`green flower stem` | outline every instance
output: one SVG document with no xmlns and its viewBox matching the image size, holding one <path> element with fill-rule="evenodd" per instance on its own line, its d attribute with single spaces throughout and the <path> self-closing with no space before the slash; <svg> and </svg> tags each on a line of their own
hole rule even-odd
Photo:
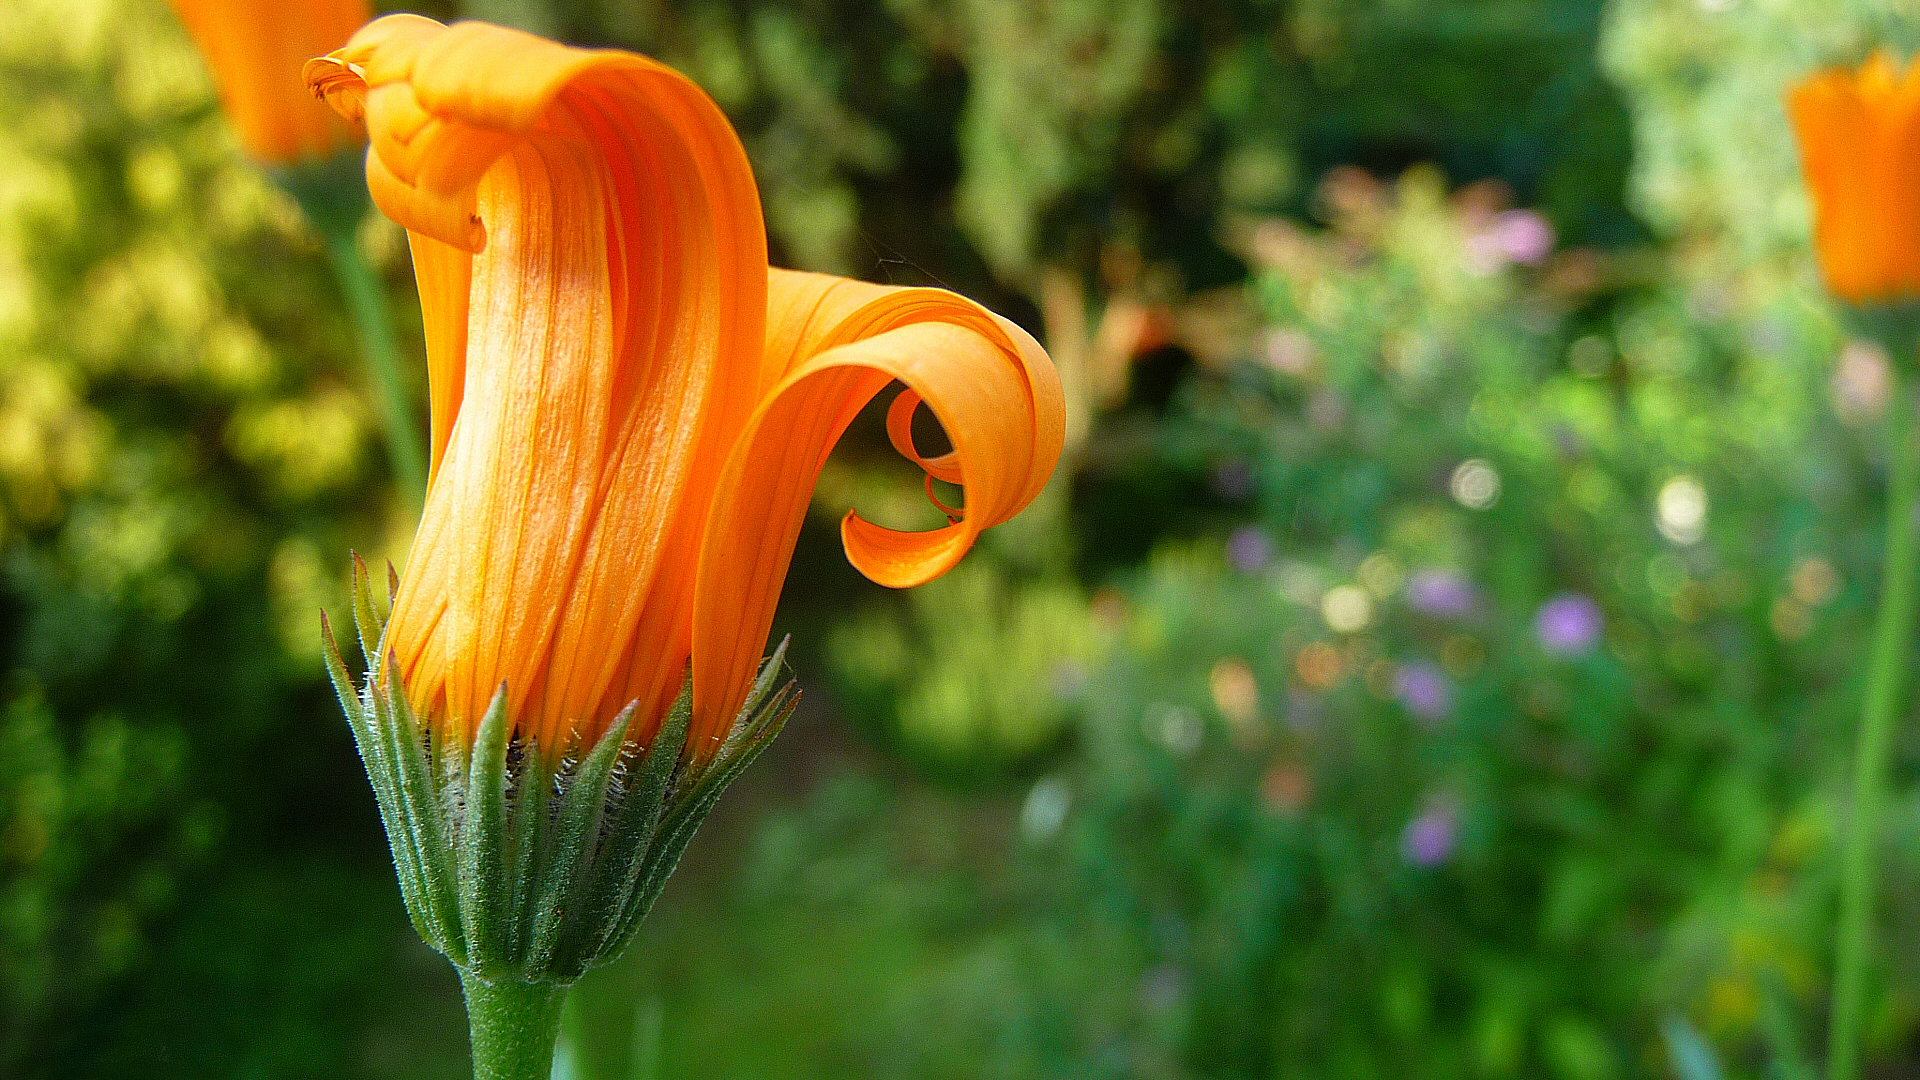
<svg viewBox="0 0 1920 1080">
<path fill-rule="evenodd" d="M 393 330 L 392 318 L 380 280 L 359 251 L 356 238 L 359 225 L 371 205 L 364 180 L 364 149 L 355 146 L 328 158 L 267 169 L 268 175 L 298 203 L 306 217 L 323 239 L 357 334 L 370 377 L 395 479 L 417 508 L 424 500 L 426 469 L 423 447 L 424 432 L 402 377 L 403 367 Z"/>
<path fill-rule="evenodd" d="M 1920 458 L 1914 453 L 1909 381 L 1898 370 L 1913 351 L 1910 338 L 1898 351 L 1888 342 L 1895 373 L 1886 416 L 1890 462 L 1886 543 L 1881 594 L 1856 751 L 1852 797 L 1840 878 L 1841 897 L 1829 1031 L 1828 1080 L 1855 1080 L 1858 1074 L 1876 882 L 1873 854 L 1886 795 L 1886 777 L 1894 723 L 1899 712 L 1914 624 L 1917 572 L 1920 568 L 1920 529 L 1915 526 L 1920 509 Z"/>
<path fill-rule="evenodd" d="M 469 1013 L 474 1080 L 550 1080 L 556 1046 L 567 988 L 558 984 L 509 981 L 495 985 L 461 968 L 460 975 Z"/>
<path fill-rule="evenodd" d="M 378 277 L 360 253 L 351 227 L 321 223 L 327 250 L 357 332 L 372 379 L 374 394 L 396 480 L 416 508 L 424 501 L 427 477 L 422 432 L 401 376 L 402 364 L 386 297 Z"/>
</svg>

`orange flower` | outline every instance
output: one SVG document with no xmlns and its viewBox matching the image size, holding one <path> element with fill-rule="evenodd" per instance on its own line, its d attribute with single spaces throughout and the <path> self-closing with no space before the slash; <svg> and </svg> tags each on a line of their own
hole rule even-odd
<svg viewBox="0 0 1920 1080">
<path fill-rule="evenodd" d="M 175 10 L 211 66 L 225 111 L 235 126 L 246 151 L 259 162 L 284 165 L 330 154 L 362 140 L 359 132 L 301 90 L 300 74 L 306 59 L 342 43 L 371 17 L 365 0 L 172 0 Z"/>
<path fill-rule="evenodd" d="M 1791 90 L 1788 106 L 1801 146 L 1805 174 L 1816 212 L 1815 241 L 1820 264 L 1831 291 L 1853 304 L 1920 297 L 1920 67 L 1910 66 L 1902 73 L 1884 51 L 1875 53 L 1858 71 L 1830 70 L 1810 77 Z"/>
<path fill-rule="evenodd" d="M 841 531 L 849 560 L 873 580 L 896 588 L 924 582 L 952 567 L 984 528 L 1008 520 L 1042 490 L 1061 452 L 1065 411 L 1058 377 L 1044 351 L 1017 326 L 948 291 L 887 287 L 769 268 L 759 199 L 742 146 L 719 109 L 687 78 L 628 52 L 575 50 L 500 27 L 393 15 L 370 24 L 340 50 L 306 66 L 308 85 L 371 133 L 366 177 L 377 205 L 409 230 L 425 320 L 432 404 L 431 485 L 385 642 L 417 713 L 467 740 L 501 684 L 518 733 L 551 746 L 597 737 L 629 702 L 638 706 L 630 737 L 646 744 L 691 667 L 693 758 L 710 758 L 753 680 L 813 484 L 833 444 L 866 402 L 897 379 L 909 388 L 894 400 L 887 425 L 895 447 L 935 478 L 966 485 L 965 509 L 930 533 L 901 533 L 848 514 Z M 953 452 L 926 460 L 913 448 L 909 421 L 923 400 L 946 428 Z"/>
</svg>

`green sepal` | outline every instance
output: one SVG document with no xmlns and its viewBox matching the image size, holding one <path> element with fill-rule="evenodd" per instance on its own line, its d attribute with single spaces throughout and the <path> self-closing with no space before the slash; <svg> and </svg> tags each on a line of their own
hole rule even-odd
<svg viewBox="0 0 1920 1080">
<path fill-rule="evenodd" d="M 341 706 L 357 738 L 361 729 L 366 723 L 365 713 L 359 699 L 359 692 L 353 681 L 335 640 L 326 613 L 321 611 L 321 622 L 323 645 L 323 657 L 331 683 L 334 687 Z"/>
<path fill-rule="evenodd" d="M 549 850 L 543 853 L 537 892 L 543 902 L 530 914 L 529 967 L 551 969 L 556 951 L 572 921 L 584 917 L 581 908 L 587 883 L 592 879 L 591 858 L 595 853 L 607 807 L 608 790 L 637 706 L 632 704 L 623 710 L 587 756 L 572 771 L 559 802 Z"/>
<path fill-rule="evenodd" d="M 788 639 L 784 641 L 763 664 L 741 710 L 714 759 L 675 790 L 663 804 L 664 813 L 641 866 L 640 874 L 621 921 L 601 949 L 610 960 L 623 951 L 658 897 L 697 828 L 711 811 L 720 795 L 777 735 L 797 704 L 799 694 L 791 681 L 774 692 L 774 682 L 783 668 Z"/>
<path fill-rule="evenodd" d="M 784 690 L 755 715 L 759 734 L 741 743 L 731 757 L 716 761 L 697 780 L 693 791 L 676 799 L 650 848 L 637 884 L 620 923 L 602 949 L 606 960 L 616 958 L 627 946 L 661 892 L 699 825 L 705 820 L 723 791 L 759 754 L 778 733 L 798 702 L 798 693 Z"/>
<path fill-rule="evenodd" d="M 458 826 L 460 899 L 469 957 L 469 968 L 484 975 L 509 967 L 505 928 L 511 894 L 505 871 L 506 851 L 509 838 L 506 792 L 506 759 L 510 730 L 506 707 L 506 689 L 504 684 L 496 693 L 476 732 Z"/>
<path fill-rule="evenodd" d="M 436 785 L 423 731 L 397 678 L 387 681 L 385 703 L 398 771 L 398 789 L 409 826 L 410 838 L 419 873 L 418 889 L 422 905 L 420 918 L 428 924 L 431 936 L 422 936 L 460 964 L 466 956 L 452 838 L 441 794 Z"/>
<path fill-rule="evenodd" d="M 401 827 L 397 832 L 390 823 L 388 832 L 402 894 L 417 931 L 428 941 L 442 940 L 441 928 L 435 923 L 426 895 L 427 870 L 425 864 L 431 850 L 422 843 L 423 820 L 417 806 L 417 788 L 409 782 L 404 762 L 408 735 L 397 722 L 388 692 L 370 681 L 368 689 L 375 719 L 372 741 L 379 758 L 381 778 L 375 793 L 392 806 L 391 816 Z"/>
<path fill-rule="evenodd" d="M 352 555 L 351 598 L 355 623 L 363 658 L 368 666 L 370 676 L 377 666 L 383 640 L 386 621 L 374 605 L 370 574 L 365 562 L 356 551 Z"/>
<path fill-rule="evenodd" d="M 424 754 L 417 727 L 403 700 L 370 676 L 364 686 L 356 688 L 348 675 L 329 627 L 323 625 L 323 639 L 329 670 L 367 770 L 395 860 L 398 881 L 412 921 L 423 938 L 446 952 L 450 943 L 457 949 L 458 935 L 450 932 L 447 907 L 442 899 L 452 876 L 438 838 L 438 814 L 418 812 L 423 801 L 434 797 L 422 767 Z M 364 564 L 356 560 L 354 579 L 356 628 L 364 649 L 376 649 L 385 624 L 372 604 Z"/>
<path fill-rule="evenodd" d="M 582 892 L 581 917 L 599 930 L 592 937 L 573 941 L 571 951 L 553 956 L 555 964 L 563 968 L 585 970 L 594 957 L 606 954 L 621 925 L 621 917 L 634 893 L 640 876 L 633 869 L 642 865 L 664 814 L 672 781 L 680 770 L 680 748 L 684 747 L 691 720 L 691 692 L 690 679 L 666 714 L 646 753 L 629 763 L 623 776 L 611 779 L 605 826 L 598 846 L 602 854 L 589 865 Z"/>
<path fill-rule="evenodd" d="M 721 793 L 778 733 L 798 699 L 791 681 L 776 688 L 784 668 L 785 642 L 763 664 L 742 708 L 711 759 L 696 766 L 686 751 L 692 711 L 690 677 L 643 751 L 629 740 L 636 719 L 632 705 L 591 745 L 542 748 L 532 740 L 514 738 L 505 685 L 500 686 L 468 743 L 462 732 L 433 729 L 413 713 L 393 656 L 383 652 L 387 617 L 375 603 L 371 573 L 354 557 L 352 607 L 364 656 L 378 658 L 357 687 L 322 616 L 325 661 L 369 776 L 392 850 L 403 899 L 420 937 L 466 972 L 494 983 L 571 983 L 592 966 L 612 959 L 632 938 L 696 830 Z M 399 586 L 389 565 L 387 606 L 390 611 Z"/>
<path fill-rule="evenodd" d="M 509 819 L 510 840 L 503 868 L 510 892 L 505 930 L 509 956 L 525 958 L 529 950 L 535 911 L 544 899 L 538 892 L 542 876 L 541 870 L 552 849 L 554 789 L 562 781 L 559 772 L 566 755 L 548 755 L 535 744 L 522 741 L 509 749 Z M 526 965 L 527 959 L 518 959 L 513 966 L 517 970 Z M 512 761 L 516 749 L 520 760 Z"/>
</svg>

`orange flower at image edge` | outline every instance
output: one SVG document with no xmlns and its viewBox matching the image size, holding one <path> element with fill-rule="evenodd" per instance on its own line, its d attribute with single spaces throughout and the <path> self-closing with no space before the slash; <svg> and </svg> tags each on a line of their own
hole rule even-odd
<svg viewBox="0 0 1920 1080">
<path fill-rule="evenodd" d="M 1787 103 L 1801 149 L 1805 176 L 1814 202 L 1816 251 L 1827 284 L 1837 296 L 1854 304 L 1875 303 L 1920 297 L 1920 65 L 1900 70 L 1887 53 L 1881 50 L 1857 70 L 1834 69 L 1810 77 L 1792 89 Z"/>
<path fill-rule="evenodd" d="M 366 0 L 174 0 L 173 7 L 211 67 L 223 106 L 249 156 L 265 164 L 286 165 L 327 156 L 361 141 L 361 133 L 339 116 L 313 101 L 301 88 L 300 74 L 307 59 L 337 45 L 371 18 Z"/>
<path fill-rule="evenodd" d="M 759 199 L 742 146 L 721 112 L 693 83 L 666 67 L 627 52 L 575 50 L 500 27 L 393 15 L 366 26 L 343 48 L 306 66 L 307 84 L 370 133 L 367 179 L 377 205 L 409 230 L 426 329 L 431 399 L 431 485 L 385 640 L 414 710 L 438 729 L 468 740 L 499 686 L 518 734 L 550 746 L 595 739 L 630 702 L 638 709 L 628 737 L 647 744 L 692 664 L 691 758 L 711 757 L 753 680 L 814 481 L 833 444 L 865 404 L 895 380 L 907 385 L 887 415 L 892 444 L 936 479 L 965 485 L 965 509 L 943 529 L 904 534 L 848 514 L 841 527 L 848 558 L 871 579 L 896 588 L 925 582 L 952 567 L 984 528 L 1007 520 L 1040 493 L 1062 452 L 1064 409 L 1058 376 L 1044 351 L 1019 327 L 945 290 L 887 287 L 769 268 Z M 947 430 L 952 453 L 924 459 L 913 446 L 909 423 L 923 400 Z"/>
</svg>

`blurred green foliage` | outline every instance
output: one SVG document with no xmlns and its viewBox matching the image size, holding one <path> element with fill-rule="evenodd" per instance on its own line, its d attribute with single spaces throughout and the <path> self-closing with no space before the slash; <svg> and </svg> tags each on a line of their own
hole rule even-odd
<svg viewBox="0 0 1920 1080">
<path fill-rule="evenodd" d="M 630 958 L 587 979 L 569 1023 L 577 1077 L 1472 1077 L 1803 1076 L 1821 1039 L 1836 813 L 1877 569 L 1887 358 L 1844 337 L 1815 286 L 1781 89 L 1807 66 L 1915 43 L 1913 11 L 1897 3 L 1521 0 L 931 0 L 490 1 L 470 9 L 584 43 L 640 48 L 688 71 L 730 111 L 753 157 L 780 262 L 966 290 L 1043 335 L 1071 393 L 1070 449 L 1055 487 L 941 582 L 901 595 L 866 586 L 843 564 L 831 526 L 848 505 L 905 524 L 930 513 L 869 415 L 824 476 L 781 616 L 810 696 L 802 715 L 715 815 Z M 291 202 L 238 154 L 197 59 L 160 0 L 19 0 L 0 26 L 0 1041 L 0 1075 L 464 1076 L 456 984 L 407 929 L 366 784 L 319 677 L 315 610 L 341 605 L 348 547 L 400 559 L 410 525 L 385 471 L 353 337 L 320 247 Z M 1920 1062 L 1920 816 L 1912 732 L 1901 733 L 1870 1055 L 1891 1076 Z M 359 235 L 419 352 L 402 236 L 371 218 Z"/>
<path fill-rule="evenodd" d="M 1059 691 L 1061 681 L 1081 678 L 1098 645 L 1087 621 L 1084 594 L 1065 582 L 1011 583 L 983 558 L 907 595 L 908 617 L 903 619 L 892 606 L 878 606 L 833 628 L 827 640 L 828 657 L 843 704 L 851 711 L 882 720 L 881 730 L 933 766 L 943 762 L 967 768 L 1024 759 L 1056 739 L 1072 716 Z"/>
<path fill-rule="evenodd" d="M 1089 684 L 1082 862 L 1143 910 L 1187 927 L 1192 942 L 1164 954 L 1193 988 L 1189 1058 L 1232 1075 L 1627 1076 L 1661 1068 L 1654 1019 L 1677 1010 L 1733 1044 L 1754 1037 L 1759 986 L 1774 979 L 1802 1017 L 1818 1005 L 1827 757 L 1804 748 L 1845 745 L 1844 657 L 1860 646 L 1874 564 L 1869 447 L 1832 417 L 1823 370 L 1792 361 L 1837 347 L 1826 315 L 1804 302 L 1774 314 L 1765 348 L 1619 259 L 1572 252 L 1533 268 L 1490 260 L 1477 240 L 1502 227 L 1470 190 L 1444 202 L 1438 176 L 1415 170 L 1389 190 L 1351 174 L 1328 179 L 1333 230 L 1312 236 L 1269 222 L 1249 238 L 1265 339 L 1255 362 L 1191 384 L 1164 428 L 1165 452 L 1216 473 L 1233 466 L 1241 527 L 1225 544 L 1166 549 L 1126 591 L 1118 645 Z M 1680 489 L 1706 492 L 1703 521 L 1673 505 Z M 1571 628 L 1551 617 L 1572 609 L 1591 621 Z"/>
<path fill-rule="evenodd" d="M 154 973 L 172 938 L 212 901 L 208 884 L 265 850 L 336 824 L 370 821 L 339 776 L 342 746 L 316 676 L 315 609 L 342 594 L 339 558 L 349 543 L 383 551 L 404 523 L 390 520 L 350 333 L 320 253 L 291 202 L 237 154 L 200 61 L 163 3 L 14 4 L 0 28 L 0 442 L 0 634 L 7 700 L 0 785 L 5 1005 L 0 1010 L 0 1074 L 79 1073 L 114 1056 L 112 1041 L 141 986 L 172 1007 Z M 308 917 L 289 908 L 234 942 L 234 957 L 307 932 Z M 395 231 L 370 228 L 365 238 L 407 293 L 402 245 Z M 121 1056 L 143 1067 L 167 1060 L 160 1041 Z M 211 1021 L 242 1031 L 261 1018 L 239 1010 Z"/>
<path fill-rule="evenodd" d="M 1341 172 L 1323 184 L 1324 230 L 1265 219 L 1244 231 L 1253 337 L 1236 363 L 1186 376 L 1142 437 L 1121 409 L 1083 447 L 1078 509 L 1092 520 L 1154 470 L 1188 477 L 1182 517 L 1142 566 L 1110 575 L 1083 608 L 1098 659 L 1033 706 L 1038 718 L 1071 703 L 1078 721 L 1023 790 L 942 804 L 898 780 L 892 802 L 841 764 L 797 812 L 763 819 L 727 893 L 685 900 L 662 919 L 667 938 L 701 944 L 639 956 L 587 989 L 617 1043 L 619 1003 L 657 1002 L 661 1075 L 869 1075 L 1530 1076 L 1585 1078 L 1667 1075 L 1672 1024 L 1708 1034 L 1734 1077 L 1805 1061 L 1821 1013 L 1834 815 L 1851 718 L 1851 659 L 1863 646 L 1877 561 L 1878 434 L 1871 419 L 1884 360 L 1856 348 L 1832 371 L 1839 331 L 1803 276 L 1792 295 L 1751 319 L 1711 309 L 1641 253 L 1564 252 L 1527 266 L 1492 245 L 1522 223 L 1485 186 L 1449 193 L 1437 172 L 1414 169 L 1393 186 Z M 1879 1002 L 1876 1053 L 1894 1059 L 1913 1032 L 1916 983 L 1892 946 Z M 771 1028 L 734 1003 L 749 972 L 792 988 L 840 1021 L 780 1009 Z M 996 641 L 1005 608 L 979 602 L 944 609 L 943 657 L 962 628 Z M 1900 896 L 1913 885 L 1911 795 L 1888 846 Z M 710 1017 L 754 1034 L 726 1052 L 694 1033 Z M 912 1010 L 918 1026 L 838 1002 L 841 993 Z M 1067 658 L 1044 646 L 1002 654 L 1005 671 Z M 1911 940 L 1910 899 L 1900 899 L 1886 940 Z M 956 1030 L 994 1056 L 952 1057 Z M 822 951 L 846 965 L 821 976 Z"/>
<path fill-rule="evenodd" d="M 218 840 L 222 822 L 216 805 L 186 797 L 183 774 L 185 741 L 178 729 L 144 730 L 110 717 L 96 718 L 79 731 L 72 750 L 43 701 L 27 693 L 10 704 L 0 727 L 0 786 L 8 798 L 0 813 L 8 869 L 0 899 L 0 979 L 9 1021 L 0 1060 L 18 1062 L 72 1010 L 89 1004 L 112 982 L 139 970 L 148 951 L 143 926 L 175 906 L 182 874 Z"/>
</svg>

